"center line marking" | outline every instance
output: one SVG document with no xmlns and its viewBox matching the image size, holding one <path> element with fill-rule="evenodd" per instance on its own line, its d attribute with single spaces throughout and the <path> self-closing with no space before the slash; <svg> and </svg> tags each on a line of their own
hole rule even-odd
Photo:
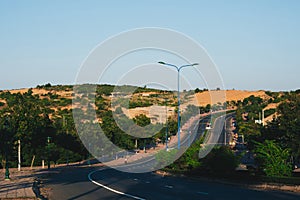
<svg viewBox="0 0 300 200">
<path fill-rule="evenodd" d="M 199 194 L 208 195 L 208 193 L 206 192 L 196 192 Z"/>
</svg>

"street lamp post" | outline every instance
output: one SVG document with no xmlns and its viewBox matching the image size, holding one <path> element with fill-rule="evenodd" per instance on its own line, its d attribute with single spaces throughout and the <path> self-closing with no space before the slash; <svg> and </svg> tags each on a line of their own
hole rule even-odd
<svg viewBox="0 0 300 200">
<path fill-rule="evenodd" d="M 178 118 L 178 131 L 177 129 L 178 133 L 177 132 L 178 140 L 178 149 L 180 149 L 180 71 L 182 68 L 198 65 L 198 63 L 189 64 L 185 65 L 183 65 L 179 67 L 175 65 L 167 63 L 160 61 L 161 62 L 157 62 L 160 64 L 176 68 L 176 69 L 178 73 L 177 74 L 177 84 L 178 92 L 177 90 L 178 108 L 177 116 Z"/>
<path fill-rule="evenodd" d="M 166 151 L 168 151 L 168 111 L 167 102 L 167 98 L 165 98 L 166 113 L 166 130 L 165 137 L 166 147 Z"/>
<path fill-rule="evenodd" d="M 88 147 L 89 145 L 88 154 L 88 159 L 87 157 L 88 161 L 88 165 L 90 166 L 91 165 L 90 160 L 90 155 L 91 143 L 89 143 Z"/>
<path fill-rule="evenodd" d="M 18 140 L 18 171 L 21 171 L 21 142 L 22 141 Z"/>
<path fill-rule="evenodd" d="M 166 151 L 168 151 L 168 125 L 166 123 L 166 136 L 165 134 L 166 138 L 165 140 L 166 142 Z"/>
<path fill-rule="evenodd" d="M 189 131 L 189 134 L 188 138 L 189 136 L 188 141 L 188 147 L 190 147 L 191 143 L 191 131 Z"/>
<path fill-rule="evenodd" d="M 48 136 L 47 139 L 47 152 L 48 156 L 47 154 L 47 161 L 48 159 L 47 164 L 49 170 L 50 168 L 50 141 L 51 137 Z"/>
</svg>

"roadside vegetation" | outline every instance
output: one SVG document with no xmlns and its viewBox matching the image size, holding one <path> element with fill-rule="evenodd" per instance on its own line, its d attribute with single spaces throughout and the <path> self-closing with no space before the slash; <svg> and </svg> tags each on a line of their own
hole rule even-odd
<svg viewBox="0 0 300 200">
<path fill-rule="evenodd" d="M 49 160 L 56 164 L 80 161 L 89 158 L 89 154 L 77 135 L 73 118 L 72 109 L 81 109 L 83 117 L 90 115 L 89 111 L 95 108 L 98 122 L 84 121 L 85 127 L 88 127 L 94 123 L 100 123 L 105 135 L 115 144 L 124 149 L 131 150 L 152 148 L 159 142 L 165 144 L 167 138 L 177 134 L 177 101 L 173 91 L 165 91 L 142 87 L 125 86 L 97 85 L 92 93 L 88 84 L 79 86 L 77 97 L 72 92 L 74 86 L 45 84 L 37 86 L 41 93 L 34 93 L 35 88 L 23 93 L 13 93 L 6 91 L 0 91 L 0 164 L 3 168 L 7 163 L 11 167 L 17 167 L 17 141 L 21 140 L 22 152 L 22 166 L 41 165 L 42 160 Z M 191 116 L 227 109 L 235 110 L 236 116 L 237 132 L 244 136 L 247 149 L 254 154 L 257 167 L 249 170 L 250 176 L 269 177 L 273 178 L 294 176 L 292 171 L 297 163 L 300 163 L 300 90 L 288 92 L 265 92 L 267 99 L 252 95 L 242 100 L 234 101 L 212 105 L 208 104 L 204 106 L 188 105 L 181 114 L 181 124 L 187 122 Z M 164 170 L 176 173 L 205 176 L 234 176 L 242 154 L 236 155 L 230 147 L 215 147 L 206 158 L 199 159 L 198 155 L 204 136 L 191 145 L 185 153 L 173 163 L 167 166 Z M 152 119 L 144 114 L 135 115 L 131 120 L 124 112 L 124 108 L 131 109 L 141 107 L 146 107 L 156 105 L 168 107 L 173 107 L 173 114 L 167 117 L 167 124 L 151 124 Z M 151 138 L 139 138 L 126 134 L 119 126 L 114 117 L 129 130 L 134 130 L 132 125 L 135 124 L 141 127 L 147 126 L 149 132 L 156 132 Z M 164 163 L 176 156 L 176 151 L 167 152 L 162 150 L 157 156 Z M 263 125 L 254 121 L 260 118 L 263 109 L 265 116 L 273 116 L 273 120 Z M 83 102 L 87 105 L 85 109 L 78 107 L 72 107 L 72 99 Z M 188 97 L 193 93 L 206 93 L 206 89 L 193 91 L 185 91 L 182 95 Z M 90 97 L 95 99 L 95 105 L 89 102 Z M 96 131 L 89 134 L 97 135 Z M 267 107 L 271 104 L 277 107 Z M 114 100 L 114 96 L 121 97 Z M 132 93 L 131 97 L 127 96 Z"/>
<path fill-rule="evenodd" d="M 5 167 L 6 163 L 11 167 L 17 167 L 18 144 L 17 141 L 21 140 L 21 150 L 22 166 L 41 165 L 42 160 L 57 164 L 75 162 L 89 158 L 89 154 L 77 135 L 73 118 L 72 109 L 82 109 L 79 107 L 72 107 L 72 98 L 79 101 L 87 104 L 86 110 L 82 110 L 83 119 L 90 114 L 89 110 L 94 109 L 89 100 L 94 97 L 97 117 L 106 136 L 115 144 L 124 149 L 132 150 L 138 148 L 138 149 L 151 148 L 159 141 L 165 143 L 166 137 L 166 126 L 156 131 L 155 127 L 163 124 L 152 125 L 149 117 L 143 114 L 136 116 L 131 120 L 123 112 L 121 108 L 124 102 L 122 102 L 128 93 L 132 92 L 132 98 L 129 99 L 129 108 L 143 107 L 151 105 L 172 106 L 176 106 L 176 99 L 173 92 L 154 89 L 144 87 L 142 88 L 130 86 L 93 85 L 86 84 L 77 87 L 78 96 L 74 96 L 73 91 L 74 86 L 66 85 L 52 85 L 49 83 L 28 90 L 25 92 L 20 92 L 0 91 L 0 157 L 1 161 L 0 166 Z M 156 132 L 154 136 L 149 138 L 136 138 L 124 133 L 117 124 L 114 119 L 114 114 L 119 118 L 121 123 L 130 124 L 134 123 L 142 127 L 150 124 L 152 129 L 150 127 L 149 131 Z M 176 134 L 177 130 L 176 111 L 173 115 L 168 117 L 168 133 L 169 137 Z M 115 103 L 116 107 L 115 111 L 111 110 L 111 96 L 116 95 L 122 95 L 121 101 Z M 94 123 L 88 120 L 84 122 L 84 127 L 88 127 Z M 195 107 L 188 107 L 188 113 L 195 111 Z M 186 113 L 181 116 L 186 120 Z M 90 91 L 92 85 L 95 90 L 96 91 Z M 96 132 L 91 134 L 98 135 Z"/>
<path fill-rule="evenodd" d="M 257 168 L 254 172 L 258 175 L 270 177 L 276 178 L 289 177 L 293 176 L 292 170 L 299 166 L 300 160 L 300 118 L 299 120 L 300 112 L 300 90 L 287 92 L 265 92 L 270 96 L 269 100 L 263 100 L 257 97 L 250 97 L 238 103 L 237 112 L 237 133 L 244 135 L 247 148 L 254 153 L 257 166 Z M 255 123 L 255 120 L 259 118 L 261 111 L 266 108 L 269 103 L 274 103 L 278 103 L 278 106 L 274 109 L 270 109 L 264 110 L 265 117 L 274 113 L 272 120 L 266 123 Z"/>
<path fill-rule="evenodd" d="M 185 174 L 192 177 L 214 177 L 234 179 L 238 181 L 244 180 L 253 181 L 259 181 L 275 182 L 287 184 L 300 184 L 300 180 L 297 176 L 297 173 L 293 173 L 294 169 L 300 166 L 300 122 L 300 90 L 288 92 L 266 92 L 270 98 L 264 99 L 260 97 L 250 96 L 242 101 L 234 102 L 229 102 L 229 107 L 236 106 L 236 122 L 237 126 L 236 132 L 245 137 L 245 148 L 242 153 L 235 154 L 236 150 L 226 146 L 217 146 L 203 159 L 198 159 L 198 153 L 203 142 L 203 137 L 197 141 L 177 160 L 172 164 L 168 166 L 163 170 L 173 173 Z M 245 171 L 235 171 L 240 164 L 241 159 L 249 150 L 254 156 L 254 161 L 256 167 L 252 166 Z M 265 116 L 273 115 L 273 120 L 267 122 L 263 125 L 254 121 L 261 117 L 261 113 L 264 108 Z M 276 108 L 266 109 L 268 105 L 275 102 L 278 106 Z"/>
</svg>

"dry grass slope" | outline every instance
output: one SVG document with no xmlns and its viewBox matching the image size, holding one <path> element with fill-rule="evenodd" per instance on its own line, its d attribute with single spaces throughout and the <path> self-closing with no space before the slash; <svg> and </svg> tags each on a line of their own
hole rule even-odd
<svg viewBox="0 0 300 200">
<path fill-rule="evenodd" d="M 205 106 L 208 104 L 215 104 L 213 103 L 212 103 L 211 96 L 217 96 L 216 92 L 217 93 L 225 93 L 225 97 L 226 101 L 235 101 L 242 100 L 252 95 L 259 97 L 260 97 L 263 99 L 269 99 L 270 97 L 264 93 L 266 92 L 262 90 L 257 91 L 253 91 L 237 90 L 226 90 L 225 92 L 223 91 L 206 91 L 201 93 L 197 93 L 196 96 L 196 105 L 201 106 Z"/>
</svg>

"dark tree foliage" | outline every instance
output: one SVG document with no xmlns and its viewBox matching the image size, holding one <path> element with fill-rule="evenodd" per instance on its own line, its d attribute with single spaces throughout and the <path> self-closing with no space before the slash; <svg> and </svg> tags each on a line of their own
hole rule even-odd
<svg viewBox="0 0 300 200">
<path fill-rule="evenodd" d="M 264 134 L 270 139 L 278 141 L 282 147 L 290 148 L 293 156 L 297 157 L 299 160 L 300 150 L 300 95 L 295 92 L 291 92 L 287 97 L 287 101 L 285 101 L 278 106 L 278 118 L 269 123 L 265 130 Z"/>
<path fill-rule="evenodd" d="M 238 129 L 239 133 L 245 134 L 245 139 L 248 144 L 248 148 L 251 150 L 257 150 L 257 144 L 263 144 L 267 147 L 267 144 L 275 150 L 282 153 L 285 152 L 285 158 L 284 162 L 278 163 L 272 161 L 270 155 L 261 153 L 257 158 L 257 161 L 265 168 L 261 170 L 267 170 L 269 172 L 264 171 L 267 175 L 274 176 L 274 175 L 279 176 L 275 172 L 272 167 L 279 165 L 285 170 L 290 168 L 290 163 L 287 163 L 287 158 L 296 162 L 300 162 L 300 118 L 299 120 L 300 112 L 300 96 L 297 92 L 286 92 L 283 94 L 268 92 L 268 95 L 273 97 L 275 99 L 279 99 L 282 101 L 276 109 L 265 110 L 265 114 L 269 115 L 277 111 L 277 117 L 263 126 L 254 123 L 252 119 L 258 119 L 257 110 L 263 109 L 266 103 L 252 97 L 253 98 L 242 101 L 244 106 L 240 106 L 237 111 Z M 242 120 L 242 114 L 247 111 L 250 117 L 248 121 Z M 269 163 L 268 169 L 266 169 L 265 163 Z M 262 149 L 263 145 L 259 145 L 261 152 L 263 152 Z M 290 175 L 288 171 L 282 175 Z M 289 152 L 285 150 L 289 148 Z M 262 160 L 265 162 L 260 162 Z"/>
<path fill-rule="evenodd" d="M 69 156 L 78 158 L 82 144 L 73 136 L 69 143 L 64 142 L 69 136 L 67 133 L 66 128 L 58 125 L 58 119 L 50 119 L 49 114 L 49 108 L 46 106 L 45 99 L 40 99 L 38 95 L 33 95 L 32 90 L 28 90 L 28 92 L 24 93 L 11 94 L 8 92 L 1 94 L 1 98 L 6 100 L 6 106 L 0 110 L 0 129 L 1 145 L 0 152 L 3 158 L 5 158 L 5 154 L 9 154 L 8 158 L 15 167 L 18 159 L 16 158 L 17 152 L 16 141 L 21 139 L 22 153 L 22 164 L 27 166 L 31 164 L 33 157 L 35 157 L 35 163 L 41 164 L 41 160 L 46 159 L 49 153 L 46 148 L 47 146 L 47 137 L 51 137 L 53 144 L 57 145 L 54 149 L 59 150 L 59 155 L 64 153 L 67 149 L 71 155 Z M 68 127 L 69 133 L 74 133 L 74 127 Z M 72 125 L 70 118 L 68 118 L 68 125 Z M 65 145 L 67 144 L 71 145 L 68 147 Z M 78 156 L 71 156 L 73 154 Z M 53 159 L 57 157 L 54 156 Z M 58 159 L 52 161 L 57 161 Z"/>
<path fill-rule="evenodd" d="M 133 119 L 134 122 L 138 125 L 142 127 L 145 126 L 149 125 L 151 122 L 150 118 L 149 118 L 145 115 L 143 114 L 141 114 L 139 115 L 134 118 Z"/>
<path fill-rule="evenodd" d="M 234 154 L 230 148 L 226 146 L 222 146 L 220 147 L 216 147 L 203 159 L 202 160 L 202 167 L 207 173 L 214 174 L 218 176 L 220 175 L 224 175 L 224 176 L 232 174 L 235 170 L 239 163 L 238 159 Z"/>
<path fill-rule="evenodd" d="M 256 142 L 255 149 L 257 156 L 256 158 L 260 168 L 267 176 L 275 177 L 290 176 L 292 175 L 292 165 L 288 162 L 290 157 L 289 149 L 284 149 L 279 146 L 276 142 L 268 140 L 265 140 L 264 143 L 260 143 Z"/>
</svg>

